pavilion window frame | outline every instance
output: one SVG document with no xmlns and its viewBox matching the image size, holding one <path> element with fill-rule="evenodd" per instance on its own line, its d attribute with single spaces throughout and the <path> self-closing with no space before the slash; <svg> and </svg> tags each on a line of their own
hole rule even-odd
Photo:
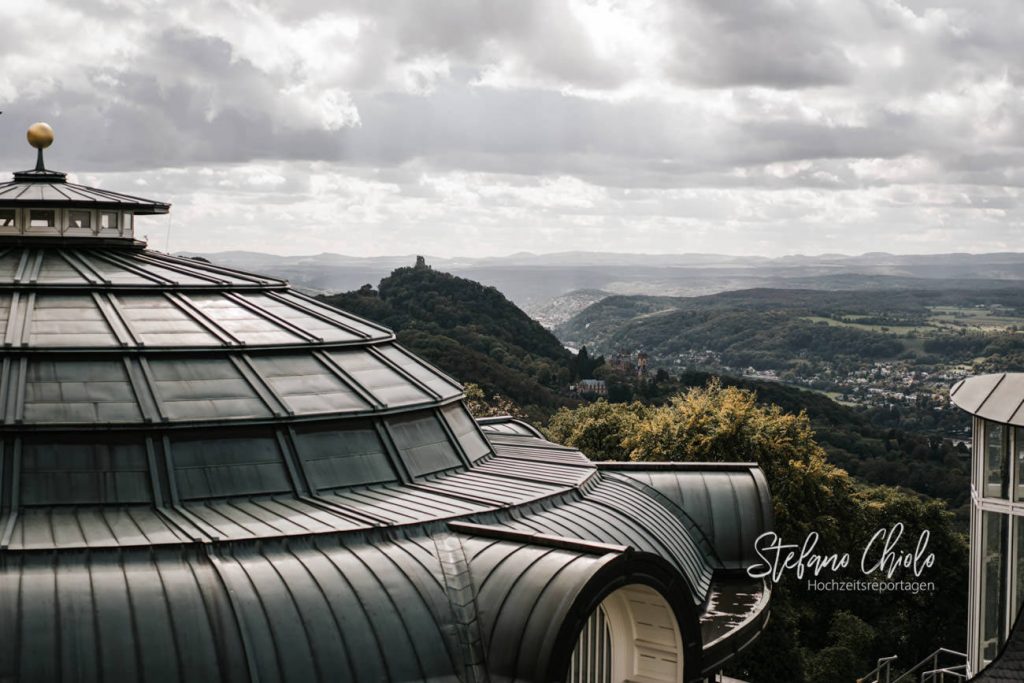
<svg viewBox="0 0 1024 683">
<path fill-rule="evenodd" d="M 51 231 L 55 232 L 62 229 L 63 218 L 61 209 L 40 207 L 34 208 L 30 207 L 26 209 L 27 213 L 25 217 L 24 224 L 26 232 L 47 232 Z M 36 214 L 49 214 L 50 218 L 46 219 L 41 217 L 37 220 L 47 220 L 47 225 L 37 225 L 33 222 L 37 219 Z"/>
<path fill-rule="evenodd" d="M 1008 449 L 1009 465 L 1010 469 L 1009 496 L 1010 502 L 1024 504 L 1024 427 L 1009 424 Z"/>
<path fill-rule="evenodd" d="M 1021 606 L 1018 603 L 1024 595 L 1024 587 L 1018 582 L 1018 578 L 1024 579 L 1024 576 L 1018 575 L 1019 564 L 1024 538 L 1020 535 L 1024 530 L 1024 517 L 1012 514 L 1008 516 L 1007 533 L 1007 552 L 1008 556 L 1007 569 L 1007 602 L 1005 620 L 1005 633 L 1009 636 Z"/>
<path fill-rule="evenodd" d="M 24 233 L 24 209 L 13 207 L 8 207 L 1 210 L 4 211 L 10 211 L 13 215 L 13 224 L 6 226 L 0 224 L 0 234 L 9 235 L 20 235 Z"/>
<path fill-rule="evenodd" d="M 96 234 L 100 234 L 104 232 L 115 232 L 121 235 L 121 227 L 122 223 L 119 211 L 110 209 L 101 209 L 97 211 Z M 109 225 L 104 225 L 104 219 L 112 217 L 113 222 Z"/>
<path fill-rule="evenodd" d="M 982 609 L 986 598 L 981 574 L 985 571 L 984 543 L 982 536 L 985 513 L 1002 515 L 1006 521 L 1002 543 L 1007 560 L 1001 567 L 1001 580 L 1004 586 L 1000 617 L 1004 644 L 1018 615 L 1017 604 L 1024 595 L 1024 574 L 1019 584 L 1016 570 L 1018 562 L 1024 559 L 1024 504 L 1024 500 L 1017 500 L 1017 487 L 1024 484 L 1024 463 L 1018 457 L 1018 447 L 1024 451 L 1024 428 L 975 417 L 974 434 L 981 437 L 973 440 L 972 486 L 973 496 L 970 525 L 971 539 L 969 577 L 969 604 L 968 651 L 979 669 L 985 666 L 984 653 Z M 1003 429 L 1002 448 L 1004 460 L 1005 479 L 1003 485 L 1004 497 L 989 496 L 988 439 L 989 427 L 1000 424 Z"/>
<path fill-rule="evenodd" d="M 976 489 L 983 499 L 1011 502 L 1011 489 L 1016 478 L 1013 439 L 1014 428 L 1007 424 L 981 419 L 980 444 L 976 479 L 977 485 Z M 998 427 L 1001 441 L 999 448 L 1001 480 L 996 483 L 991 483 L 990 476 L 994 471 L 990 468 L 990 430 Z M 997 493 L 992 493 L 994 488 L 998 489 Z"/>
<path fill-rule="evenodd" d="M 64 211 L 65 216 L 65 220 L 62 225 L 62 233 L 66 233 L 72 230 L 84 230 L 92 235 L 96 235 L 96 212 L 89 209 L 71 208 Z M 72 225 L 73 215 L 78 214 L 86 216 L 86 224 L 82 226 L 76 226 Z"/>
<path fill-rule="evenodd" d="M 1001 510 L 983 509 L 979 511 L 977 530 L 983 535 L 978 537 L 976 556 L 977 562 L 972 564 L 970 572 L 977 581 L 978 591 L 976 606 L 970 617 L 972 633 L 968 637 L 974 636 L 972 650 L 977 659 L 979 670 L 994 660 L 985 658 L 985 615 L 982 611 L 991 587 L 983 581 L 988 559 L 985 552 L 985 547 L 987 538 L 983 533 L 988 530 L 985 524 L 986 512 L 989 520 L 998 519 L 1001 523 L 999 546 L 1000 554 L 997 561 L 999 566 L 998 587 L 1001 599 L 997 600 L 996 607 L 999 611 L 997 618 L 997 628 L 999 641 L 996 646 L 996 657 L 1006 641 L 1015 616 L 1010 608 L 1015 604 L 1014 567 L 1014 540 L 1017 516 Z"/>
</svg>

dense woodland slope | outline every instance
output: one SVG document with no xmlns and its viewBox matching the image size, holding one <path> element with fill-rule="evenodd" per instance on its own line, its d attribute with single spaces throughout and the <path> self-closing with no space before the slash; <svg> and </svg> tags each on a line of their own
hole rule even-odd
<svg viewBox="0 0 1024 683">
<path fill-rule="evenodd" d="M 424 264 L 396 269 L 374 289 L 369 285 L 352 292 L 322 297 L 326 302 L 384 325 L 396 331 L 399 341 L 413 352 L 424 357 L 460 381 L 477 383 L 489 395 L 500 394 L 508 397 L 534 414 L 549 412 L 558 406 L 570 403 L 564 392 L 576 372 L 574 357 L 554 335 L 528 316 L 494 288 L 432 269 Z"/>
</svg>

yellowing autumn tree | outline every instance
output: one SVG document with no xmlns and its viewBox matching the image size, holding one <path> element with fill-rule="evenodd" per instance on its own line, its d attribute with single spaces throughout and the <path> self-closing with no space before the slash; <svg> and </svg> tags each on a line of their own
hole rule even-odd
<svg viewBox="0 0 1024 683">
<path fill-rule="evenodd" d="M 594 460 L 624 460 L 630 457 L 624 442 L 626 437 L 638 431 L 654 409 L 639 402 L 626 403 L 609 403 L 603 399 L 574 409 L 562 408 L 550 420 L 547 431 L 554 441 L 578 448 Z"/>
<path fill-rule="evenodd" d="M 519 406 L 507 397 L 497 394 L 488 397 L 479 385 L 472 383 L 465 383 L 464 389 L 467 407 L 472 415 L 478 418 L 509 415 L 518 418 L 523 418 L 527 417 Z"/>
<path fill-rule="evenodd" d="M 561 409 L 551 420 L 547 431 L 553 440 L 579 448 L 594 459 L 627 459 L 643 461 L 754 461 L 764 470 L 772 490 L 780 531 L 787 536 L 800 537 L 815 529 L 826 541 L 835 538 L 840 525 L 839 516 L 850 511 L 838 502 L 850 496 L 852 485 L 846 473 L 828 463 L 823 449 L 816 443 L 806 413 L 788 414 L 777 406 L 759 404 L 754 392 L 736 387 L 724 387 L 716 378 L 703 387 L 693 388 L 675 397 L 665 406 L 652 407 L 639 404 L 610 404 L 602 400 L 575 410 Z"/>
</svg>

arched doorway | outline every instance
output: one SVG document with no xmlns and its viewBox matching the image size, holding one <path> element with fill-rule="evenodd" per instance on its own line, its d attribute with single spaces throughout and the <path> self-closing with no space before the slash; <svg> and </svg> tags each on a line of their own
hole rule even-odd
<svg viewBox="0 0 1024 683">
<path fill-rule="evenodd" d="M 618 589 L 606 597 L 587 620 L 578 637 L 571 659 L 567 683 L 623 683 L 637 679 L 652 683 L 675 683 L 682 680 L 684 663 L 682 637 L 672 608 L 659 592 L 645 585 L 631 584 Z"/>
</svg>

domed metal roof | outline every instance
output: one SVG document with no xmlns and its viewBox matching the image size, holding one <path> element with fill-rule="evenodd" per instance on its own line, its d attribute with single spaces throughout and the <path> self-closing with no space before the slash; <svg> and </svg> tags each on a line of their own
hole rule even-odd
<svg viewBox="0 0 1024 683">
<path fill-rule="evenodd" d="M 753 466 L 596 467 L 580 452 L 545 441 L 537 430 L 513 420 L 474 421 L 464 406 L 461 385 L 397 344 L 393 332 L 297 292 L 280 280 L 150 251 L 133 239 L 19 231 L 5 235 L 0 231 L 0 680 L 538 680 L 564 679 L 577 635 L 597 602 L 618 586 L 638 582 L 662 593 L 684 631 L 686 681 L 707 674 L 756 636 L 767 618 L 768 586 L 745 577 L 753 537 L 773 524 L 763 475 Z M 0 210 L 14 201 L 45 207 L 57 191 L 73 206 L 84 200 L 60 182 L 20 179 L 28 188 L 12 200 L 0 187 Z M 137 214 L 168 206 L 150 201 Z"/>
<path fill-rule="evenodd" d="M 950 388 L 950 397 L 953 403 L 970 414 L 992 421 L 1024 427 L 1024 373 L 995 373 L 969 377 L 958 382 Z"/>
</svg>

